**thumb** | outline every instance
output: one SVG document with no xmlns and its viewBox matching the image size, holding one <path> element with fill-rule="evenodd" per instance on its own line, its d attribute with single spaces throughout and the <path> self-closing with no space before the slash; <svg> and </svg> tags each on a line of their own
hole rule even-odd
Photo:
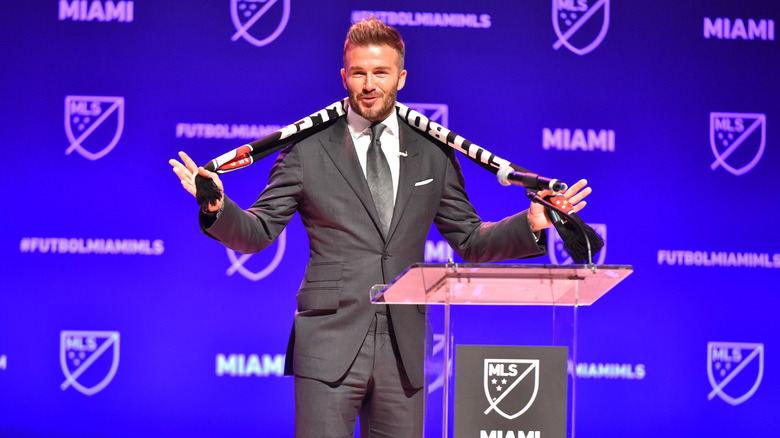
<svg viewBox="0 0 780 438">
<path fill-rule="evenodd" d="M 198 167 L 198 174 L 205 178 L 211 179 L 217 187 L 221 190 L 223 189 L 223 185 L 217 173 L 209 171 L 203 167 Z"/>
</svg>

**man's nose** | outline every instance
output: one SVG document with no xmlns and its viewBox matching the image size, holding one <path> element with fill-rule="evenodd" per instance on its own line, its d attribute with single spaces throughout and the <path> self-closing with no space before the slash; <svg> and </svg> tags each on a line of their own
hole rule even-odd
<svg viewBox="0 0 780 438">
<path fill-rule="evenodd" d="M 373 75 L 369 74 L 367 74 L 365 80 L 363 84 L 363 89 L 366 91 L 373 91 L 376 87 L 375 79 Z"/>
</svg>

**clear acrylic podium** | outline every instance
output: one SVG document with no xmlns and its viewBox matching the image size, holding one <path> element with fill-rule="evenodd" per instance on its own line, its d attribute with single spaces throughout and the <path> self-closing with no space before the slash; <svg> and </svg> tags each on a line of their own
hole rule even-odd
<svg viewBox="0 0 780 438">
<path fill-rule="evenodd" d="M 590 305 L 633 272 L 632 267 L 625 265 L 607 265 L 595 266 L 573 265 L 563 266 L 543 265 L 471 264 L 429 264 L 419 263 L 411 266 L 388 285 L 377 285 L 371 290 L 372 301 L 392 304 L 425 305 L 429 322 L 426 337 L 426 358 L 427 390 L 425 425 L 425 437 L 453 437 L 454 403 L 454 344 L 467 333 L 454 333 L 453 326 L 461 319 L 460 309 L 476 310 L 480 325 L 496 324 L 499 319 L 515 319 L 519 311 L 530 313 L 519 317 L 516 321 L 537 321 L 531 330 L 546 332 L 529 344 L 568 347 L 568 360 L 569 366 L 567 412 L 567 437 L 575 437 L 576 388 L 577 338 L 578 332 L 577 307 Z M 515 339 L 498 341 L 498 344 L 513 344 Z M 493 343 L 490 339 L 476 339 L 476 343 Z M 494 309 L 501 309 L 502 315 L 492 317 Z M 527 340 L 518 339 L 516 345 L 526 345 Z M 486 309 L 482 306 L 499 306 Z"/>
</svg>

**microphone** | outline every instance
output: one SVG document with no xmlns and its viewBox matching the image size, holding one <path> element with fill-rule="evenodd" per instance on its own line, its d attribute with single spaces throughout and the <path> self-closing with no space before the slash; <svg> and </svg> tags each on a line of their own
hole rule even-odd
<svg viewBox="0 0 780 438">
<path fill-rule="evenodd" d="M 567 185 L 559 180 L 542 177 L 533 173 L 526 173 L 513 171 L 512 167 L 503 167 L 497 171 L 497 177 L 500 184 L 505 186 L 514 185 L 519 185 L 532 190 L 542 190 L 563 191 L 567 189 Z"/>
</svg>

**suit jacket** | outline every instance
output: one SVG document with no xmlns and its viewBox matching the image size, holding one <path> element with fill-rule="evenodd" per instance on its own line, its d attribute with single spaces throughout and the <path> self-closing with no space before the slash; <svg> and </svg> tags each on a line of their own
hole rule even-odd
<svg viewBox="0 0 780 438">
<path fill-rule="evenodd" d="M 411 264 L 424 260 L 425 242 L 432 222 L 465 262 L 483 263 L 544 254 L 545 235 L 537 243 L 529 229 L 526 211 L 494 223 L 482 222 L 467 198 L 461 171 L 453 149 L 431 142 L 403 122 L 399 123 L 401 149 L 409 155 L 400 159 L 399 183 L 389 235 L 384 238 L 373 201 L 344 117 L 331 126 L 280 152 L 264 191 L 249 209 L 243 210 L 226 196 L 222 212 L 213 223 L 202 217 L 203 231 L 238 252 L 251 253 L 260 251 L 273 243 L 295 213 L 299 213 L 308 235 L 310 252 L 304 279 L 297 294 L 297 310 L 287 359 L 296 375 L 334 382 L 343 377 L 359 349 L 376 311 L 369 299 L 369 290 L 374 284 L 387 284 Z M 423 386 L 425 315 L 417 306 L 388 306 L 404 370 L 411 383 L 417 387 Z"/>
</svg>

